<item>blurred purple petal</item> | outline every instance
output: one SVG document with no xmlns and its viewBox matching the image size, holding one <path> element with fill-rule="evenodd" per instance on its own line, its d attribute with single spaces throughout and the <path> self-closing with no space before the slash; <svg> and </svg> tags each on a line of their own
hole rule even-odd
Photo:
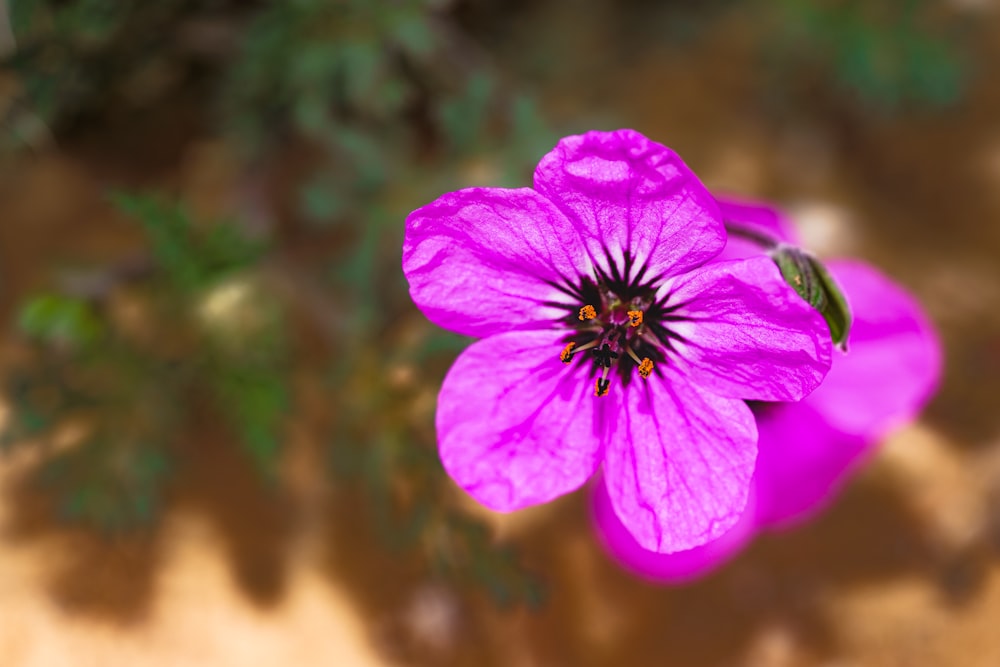
<svg viewBox="0 0 1000 667">
<path fill-rule="evenodd" d="M 758 420 L 761 447 L 756 478 L 759 501 L 759 522 L 763 525 L 782 524 L 823 507 L 838 489 L 841 482 L 891 429 L 913 420 L 937 387 L 942 365 L 940 346 L 936 334 L 917 303 L 908 293 L 870 266 L 854 261 L 832 261 L 827 264 L 848 295 L 855 317 L 847 354 L 835 353 L 830 373 L 819 388 L 799 404 L 762 405 Z"/>
<path fill-rule="evenodd" d="M 761 527 L 781 525 L 823 507 L 834 498 L 847 475 L 877 441 L 841 432 L 831 426 L 814 408 L 804 401 L 800 403 L 762 405 L 757 412 L 760 450 L 754 482 L 757 496 L 757 525 Z"/>
<path fill-rule="evenodd" d="M 667 554 L 643 549 L 615 513 L 605 484 L 602 478 L 595 483 L 591 497 L 591 514 L 600 542 L 610 556 L 626 569 L 636 575 L 654 582 L 676 584 L 686 582 L 707 574 L 726 562 L 743 548 L 754 535 L 755 503 L 752 490 L 745 507 L 735 524 L 715 539 L 695 548 Z"/>
<path fill-rule="evenodd" d="M 855 319 L 851 332 L 847 354 L 836 353 L 829 376 L 807 401 L 834 427 L 846 433 L 870 438 L 882 435 L 895 426 L 913 420 L 936 389 L 942 366 L 941 348 L 936 333 L 916 300 L 898 285 L 872 267 L 859 261 L 842 260 L 827 262 L 828 268 L 847 294 Z"/>
</svg>

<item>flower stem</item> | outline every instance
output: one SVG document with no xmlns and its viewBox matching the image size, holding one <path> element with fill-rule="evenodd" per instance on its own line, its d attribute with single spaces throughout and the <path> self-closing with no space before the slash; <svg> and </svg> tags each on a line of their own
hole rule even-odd
<svg viewBox="0 0 1000 667">
<path fill-rule="evenodd" d="M 764 249 L 769 250 L 775 249 L 780 243 L 778 239 L 765 232 L 741 224 L 731 220 L 724 220 L 725 227 L 728 234 L 752 242 Z"/>
</svg>

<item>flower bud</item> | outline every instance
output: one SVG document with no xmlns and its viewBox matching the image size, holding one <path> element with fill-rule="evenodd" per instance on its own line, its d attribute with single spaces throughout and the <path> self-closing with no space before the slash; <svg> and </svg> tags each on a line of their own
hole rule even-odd
<svg viewBox="0 0 1000 667">
<path fill-rule="evenodd" d="M 842 291 L 825 267 L 818 259 L 802 249 L 788 244 L 779 244 L 770 254 L 788 284 L 793 287 L 802 298 L 821 313 L 829 328 L 832 341 L 839 348 L 845 351 L 852 318 L 850 309 Z"/>
</svg>

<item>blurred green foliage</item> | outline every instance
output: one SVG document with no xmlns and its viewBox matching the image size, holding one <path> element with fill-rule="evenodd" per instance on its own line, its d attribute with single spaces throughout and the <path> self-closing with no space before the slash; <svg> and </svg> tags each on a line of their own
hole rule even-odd
<svg viewBox="0 0 1000 667">
<path fill-rule="evenodd" d="M 780 72 L 793 77 L 791 70 L 817 66 L 828 75 L 833 89 L 851 94 L 864 109 L 893 113 L 909 108 L 938 108 L 957 103 L 966 84 L 968 66 L 962 51 L 967 25 L 955 17 L 943 16 L 939 5 L 925 0 L 894 0 L 876 3 L 853 0 L 815 2 L 807 0 L 784 0 L 774 5 L 778 12 L 777 22 L 784 28 L 776 31 L 778 39 L 765 44 Z"/>
<path fill-rule="evenodd" d="M 91 343 L 102 334 L 103 324 L 90 305 L 86 301 L 57 294 L 47 294 L 36 297 L 25 304 L 20 312 L 19 328 L 33 338 L 53 344 L 84 345 Z"/>
<path fill-rule="evenodd" d="M 180 205 L 167 203 L 150 196 L 136 196 L 120 193 L 112 196 L 114 204 L 142 226 L 155 264 L 178 290 L 185 293 L 192 293 L 218 282 L 234 273 L 252 266 L 263 255 L 265 247 L 262 242 L 249 239 L 233 223 L 218 223 L 197 228 Z"/>
<path fill-rule="evenodd" d="M 100 0 L 15 0 L 11 8 L 18 49 L 4 63 L 22 85 L 17 109 L 57 129 L 83 114 L 162 103 L 185 85 L 203 98 L 204 115 L 249 170 L 294 151 L 309 158 L 290 186 L 297 200 L 290 226 L 326 245 L 328 251 L 291 269 L 282 256 L 293 248 L 280 232 L 247 235 L 239 220 L 212 223 L 192 218 L 181 204 L 160 197 L 118 192 L 111 199 L 145 234 L 144 258 L 108 268 L 82 294 L 65 285 L 26 301 L 18 319 L 29 352 L 6 380 L 12 411 L 3 442 L 38 445 L 48 452 L 38 478 L 54 495 L 62 515 L 115 531 L 141 525 L 155 518 L 178 460 L 174 444 L 200 417 L 205 405 L 229 424 L 232 434 L 263 477 L 278 485 L 284 421 L 297 406 L 288 381 L 293 372 L 319 372 L 325 377 L 336 416 L 328 447 L 332 478 L 364 493 L 373 530 L 386 549 L 418 550 L 431 573 L 458 583 L 482 586 L 499 604 L 540 601 L 541 584 L 521 568 L 512 547 L 495 545 L 488 528 L 457 508 L 437 459 L 429 392 L 467 340 L 435 329 L 414 315 L 398 265 L 403 221 L 410 208 L 469 178 L 496 185 L 521 183 L 539 154 L 555 141 L 531 99 L 513 89 L 450 17 L 448 3 L 422 0 L 292 0 L 285 2 L 104 2 Z M 317 367 L 314 353 L 293 344 L 294 304 L 270 280 L 275 265 L 294 272 L 323 297 L 304 310 L 333 328 L 331 352 Z M 192 25 L 209 21 L 229 39 L 209 55 L 188 49 Z M 123 295 L 139 304 L 144 324 L 136 330 L 117 313 Z M 400 369 L 409 369 L 417 381 L 398 381 Z"/>
<path fill-rule="evenodd" d="M 17 48 L 5 58 L 4 68 L 17 73 L 22 96 L 18 103 L 7 109 L 4 126 L 20 141 L 33 146 L 47 127 L 81 112 L 103 109 L 110 96 L 120 96 L 124 85 L 142 80 L 152 81 L 154 72 L 170 56 L 176 57 L 177 49 L 174 32 L 162 28 L 177 25 L 179 20 L 191 14 L 199 4 L 190 0 L 159 0 L 152 2 L 137 0 L 11 0 L 6 4 Z"/>
<path fill-rule="evenodd" d="M 123 443 L 114 441 L 111 433 L 88 440 L 62 455 L 53 458 L 42 472 L 41 481 L 59 500 L 58 510 L 64 518 L 82 520 L 98 525 L 107 532 L 131 528 L 151 521 L 160 503 L 160 491 L 170 464 L 162 448 L 135 442 Z"/>
<path fill-rule="evenodd" d="M 620 19 L 631 37 L 648 42 L 665 43 L 679 50 L 689 49 L 719 24 L 739 25 L 754 51 L 761 54 L 760 69 L 769 81 L 765 93 L 785 101 L 804 81 L 811 96 L 818 88 L 849 110 L 890 115 L 925 109 L 936 110 L 958 103 L 973 73 L 968 52 L 974 19 L 946 3 L 924 0 L 720 0 L 649 2 L 635 1 L 644 11 L 625 6 Z"/>
<path fill-rule="evenodd" d="M 3 442 L 37 441 L 52 450 L 40 478 L 59 496 L 58 506 L 66 516 L 82 519 L 107 529 L 125 528 L 152 519 L 171 463 L 172 442 L 192 420 L 201 400 L 207 398 L 228 421 L 245 449 L 264 475 L 274 475 L 288 402 L 287 377 L 289 361 L 282 317 L 273 296 L 257 286 L 253 277 L 261 255 L 261 246 L 246 239 L 233 224 L 221 222 L 196 227 L 179 206 L 152 197 L 116 195 L 113 200 L 142 225 L 151 254 L 149 265 L 123 272 L 105 268 L 104 288 L 82 297 L 50 292 L 29 299 L 20 310 L 19 329 L 28 342 L 26 360 L 7 378 L 7 394 L 13 405 Z M 139 332 L 115 318 L 115 301 L 124 291 L 146 314 Z M 61 430 L 70 425 L 80 433 L 67 445 L 59 445 Z"/>
</svg>

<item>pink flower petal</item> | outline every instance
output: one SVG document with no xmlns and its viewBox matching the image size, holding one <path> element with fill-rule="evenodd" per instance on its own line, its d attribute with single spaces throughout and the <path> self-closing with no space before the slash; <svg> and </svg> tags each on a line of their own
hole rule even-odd
<svg viewBox="0 0 1000 667">
<path fill-rule="evenodd" d="M 759 498 L 759 522 L 763 525 L 784 525 L 809 515 L 827 504 L 846 478 L 892 428 L 914 419 L 936 388 L 941 372 L 941 353 L 939 341 L 917 302 L 903 289 L 871 267 L 860 262 L 832 261 L 827 265 L 846 293 L 855 317 L 847 354 L 835 354 L 831 371 L 820 387 L 799 404 L 764 405 L 758 418 L 760 455 L 756 480 Z"/>
<path fill-rule="evenodd" d="M 719 397 L 704 391 L 675 373 L 665 373 L 645 381 L 637 379 L 621 390 L 622 396 L 606 447 L 605 479 L 616 515 L 642 548 L 664 553 L 686 550 L 718 538 L 736 523 L 745 506 L 756 454 L 756 430 L 752 413 L 743 401 Z"/>
<path fill-rule="evenodd" d="M 608 273 L 612 263 L 620 267 L 625 265 L 625 253 L 631 254 L 635 268 L 624 278 L 632 280 L 645 264 L 647 278 L 680 274 L 713 258 L 724 246 L 725 234 L 714 198 L 674 152 L 632 130 L 621 130 L 614 132 L 591 132 L 562 139 L 552 151 L 542 158 L 535 172 L 535 188 L 561 208 L 579 228 L 595 266 Z"/>
<path fill-rule="evenodd" d="M 683 338 L 674 344 L 677 353 L 668 357 L 699 385 L 721 395 L 768 401 L 799 400 L 818 386 L 829 368 L 832 347 L 827 326 L 819 313 L 812 308 L 784 281 L 772 260 L 765 256 L 744 260 L 715 263 L 667 282 L 670 297 L 666 305 L 683 304 L 672 314 L 684 320 L 669 323 L 669 329 Z"/>
<path fill-rule="evenodd" d="M 552 284 L 578 279 L 580 272 L 588 266 L 585 251 L 576 228 L 548 200 L 529 189 L 515 190 L 475 188 L 446 194 L 433 202 L 412 212 L 407 219 L 402 262 L 413 300 L 429 319 L 442 327 L 467 335 L 480 337 L 509 330 L 547 327 L 556 319 L 566 315 L 566 310 L 551 306 L 568 298 Z"/>
<path fill-rule="evenodd" d="M 476 342 L 460 355 L 444 380 L 439 396 L 436 422 L 441 460 L 449 475 L 466 491 L 484 505 L 498 511 L 509 511 L 550 500 L 580 487 L 599 465 L 609 399 L 593 397 L 594 383 L 589 376 L 589 365 L 573 363 L 563 364 L 559 359 L 564 332 L 526 331 L 501 334 Z"/>
<path fill-rule="evenodd" d="M 847 476 L 878 441 L 840 432 L 831 426 L 808 402 L 808 398 L 801 403 L 771 404 L 762 406 L 758 415 L 759 447 L 755 484 L 757 500 L 757 525 L 763 527 L 782 526 L 811 514 L 825 506 L 835 497 Z"/>
<path fill-rule="evenodd" d="M 591 497 L 591 515 L 594 526 L 602 546 L 615 561 L 630 572 L 651 582 L 675 584 L 684 583 L 712 572 L 742 550 L 755 534 L 755 503 L 752 489 L 746 506 L 735 524 L 716 539 L 694 548 L 667 554 L 659 553 L 642 548 L 615 513 L 605 484 L 602 478 L 594 486 Z"/>
</svg>

